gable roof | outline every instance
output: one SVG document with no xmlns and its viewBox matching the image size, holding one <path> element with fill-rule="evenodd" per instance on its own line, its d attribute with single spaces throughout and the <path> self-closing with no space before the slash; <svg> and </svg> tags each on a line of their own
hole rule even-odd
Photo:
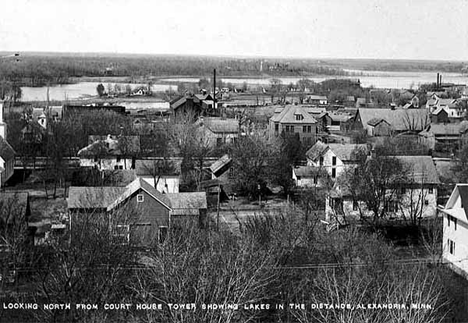
<svg viewBox="0 0 468 323">
<path fill-rule="evenodd" d="M 321 141 L 317 141 L 315 145 L 310 148 L 306 153 L 306 156 L 311 160 L 316 160 L 330 149 L 341 161 L 346 162 L 353 161 L 357 161 L 358 155 L 354 154 L 356 149 L 361 149 L 367 153 L 368 149 L 366 144 L 340 144 L 336 143 L 328 144 L 322 143 Z"/>
<path fill-rule="evenodd" d="M 385 119 L 379 118 L 374 118 L 370 120 L 366 123 L 374 127 L 378 125 L 379 123 L 384 122 L 388 124 L 389 124 Z"/>
<path fill-rule="evenodd" d="M 15 152 L 13 148 L 11 146 L 4 138 L 0 136 L 0 157 L 5 161 L 7 161 L 13 159 L 15 156 Z"/>
<path fill-rule="evenodd" d="M 358 155 L 354 154 L 357 149 L 362 150 L 367 153 L 368 149 L 366 144 L 343 144 L 335 143 L 333 144 L 328 144 L 329 149 L 342 161 L 344 162 L 351 161 L 357 161 L 357 159 Z"/>
<path fill-rule="evenodd" d="M 394 156 L 403 163 L 404 166 L 408 167 L 410 177 L 412 181 L 416 183 L 433 184 L 439 184 L 440 182 L 438 174 L 435 165 L 431 156 Z"/>
<path fill-rule="evenodd" d="M 238 133 L 239 129 L 239 121 L 236 119 L 223 119 L 212 117 L 204 117 L 203 120 L 203 125 L 207 128 L 214 133 Z"/>
<path fill-rule="evenodd" d="M 426 109 L 394 109 L 396 110 L 388 109 L 368 108 L 358 109 L 359 116 L 360 115 L 362 124 L 364 127 L 373 119 L 378 118 L 383 119 L 391 125 L 395 130 L 399 131 L 403 131 L 408 130 L 409 126 L 415 129 L 411 130 L 417 130 L 422 131 L 427 125 L 430 121 L 429 115 L 429 111 Z"/>
<path fill-rule="evenodd" d="M 69 196 L 67 199 L 68 209 L 105 209 L 106 211 L 110 211 L 119 205 L 140 189 L 143 190 L 170 210 L 171 206 L 170 200 L 163 194 L 158 191 L 142 179 L 138 178 L 125 187 L 69 187 Z"/>
<path fill-rule="evenodd" d="M 328 148 L 328 145 L 319 140 L 306 152 L 306 157 L 311 160 L 313 161 L 320 157 Z"/>
<path fill-rule="evenodd" d="M 435 135 L 459 135 L 462 133 L 466 132 L 467 129 L 468 131 L 468 122 L 463 121 L 465 122 L 458 123 L 438 124 L 431 124 L 431 125 L 427 127 L 426 131 Z"/>
<path fill-rule="evenodd" d="M 165 195 L 171 203 L 172 209 L 172 215 L 198 215 L 200 209 L 207 209 L 207 201 L 205 192 L 186 192 L 184 193 L 170 193 Z"/>
<path fill-rule="evenodd" d="M 289 105 L 284 108 L 282 112 L 273 116 L 270 120 L 274 122 L 287 123 L 302 123 L 306 124 L 317 123 L 316 119 L 308 113 L 307 108 L 301 106 Z M 303 120 L 296 120 L 296 115 L 300 114 L 303 116 Z"/>
<path fill-rule="evenodd" d="M 449 214 L 466 223 L 468 219 L 467 220 L 468 214 L 468 184 L 464 183 L 458 183 L 453 190 L 448 200 L 445 205 L 444 209 L 442 209 L 443 212 Z M 457 209 L 453 210 L 456 200 L 457 202 L 458 197 L 460 198 L 464 214 L 460 214 L 460 212 L 457 212 Z"/>
<path fill-rule="evenodd" d="M 215 174 L 224 167 L 228 166 L 231 163 L 232 159 L 226 154 L 224 155 L 213 163 L 210 167 L 210 171 Z"/>
</svg>

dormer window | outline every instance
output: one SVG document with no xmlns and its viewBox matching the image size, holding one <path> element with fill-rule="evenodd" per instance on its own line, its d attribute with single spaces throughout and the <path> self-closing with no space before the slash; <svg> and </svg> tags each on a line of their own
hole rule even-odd
<svg viewBox="0 0 468 323">
<path fill-rule="evenodd" d="M 300 121 L 304 119 L 303 115 L 301 114 L 297 114 L 295 115 L 296 121 Z"/>
</svg>

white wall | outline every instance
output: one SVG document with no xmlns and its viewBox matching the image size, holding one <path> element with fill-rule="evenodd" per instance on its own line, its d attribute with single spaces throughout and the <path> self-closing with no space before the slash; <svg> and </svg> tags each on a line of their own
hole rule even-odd
<svg viewBox="0 0 468 323">
<path fill-rule="evenodd" d="M 122 158 L 117 163 L 117 158 L 113 157 L 114 158 L 106 158 L 100 159 L 99 157 L 96 163 L 93 158 L 80 158 L 80 167 L 96 167 L 100 170 L 114 170 L 116 165 L 117 166 L 122 167 L 122 169 L 126 170 L 131 169 L 132 163 L 132 159 L 126 159 Z"/>
<path fill-rule="evenodd" d="M 453 220 L 448 227 L 448 215 L 444 213 L 443 224 L 443 245 L 442 254 L 444 259 L 452 263 L 452 265 L 466 275 L 468 275 L 468 224 L 458 219 L 456 229 Z M 450 239 L 455 243 L 454 254 L 450 253 L 448 240 Z M 466 217 L 465 216 L 464 210 L 460 208 L 460 213 L 463 213 L 462 217 Z"/>
<path fill-rule="evenodd" d="M 159 179 L 156 189 L 160 192 L 163 193 L 179 193 L 179 185 L 180 181 L 178 176 L 170 176 L 164 177 L 164 176 Z M 144 181 L 148 183 L 153 187 L 155 187 L 155 181 L 153 177 L 149 176 L 140 176 Z"/>
<path fill-rule="evenodd" d="M 323 163 L 322 168 L 326 170 L 331 177 L 332 175 L 332 169 L 336 169 L 336 176 L 334 177 L 339 177 L 345 170 L 345 165 L 329 148 L 324 155 L 322 155 L 323 159 Z M 309 166 L 321 167 L 320 166 L 320 158 L 316 159 L 318 160 L 313 161 L 308 159 L 307 164 Z M 336 165 L 332 165 L 333 157 L 336 157 Z"/>
</svg>

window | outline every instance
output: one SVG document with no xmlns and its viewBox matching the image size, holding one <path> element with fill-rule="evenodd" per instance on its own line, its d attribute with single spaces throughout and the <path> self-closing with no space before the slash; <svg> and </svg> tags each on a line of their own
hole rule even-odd
<svg viewBox="0 0 468 323">
<path fill-rule="evenodd" d="M 353 209 L 354 211 L 358 210 L 358 202 L 355 200 L 353 200 Z"/>
<path fill-rule="evenodd" d="M 121 156 L 117 156 L 116 159 L 117 162 L 120 162 L 121 160 Z"/>
<path fill-rule="evenodd" d="M 394 213 L 398 211 L 398 202 L 396 201 L 388 201 L 385 208 L 387 212 Z"/>
<path fill-rule="evenodd" d="M 307 132 L 310 133 L 311 133 L 311 126 L 307 126 Z"/>
<path fill-rule="evenodd" d="M 307 126 L 303 126 L 303 133 L 306 133 L 307 131 Z"/>
<path fill-rule="evenodd" d="M 279 130 L 279 124 L 277 123 L 275 123 L 275 132 L 278 132 Z"/>
<path fill-rule="evenodd" d="M 335 166 L 337 162 L 337 160 L 336 156 L 333 156 L 332 159 L 332 165 Z"/>
<path fill-rule="evenodd" d="M 123 168 L 123 166 L 121 165 L 115 165 L 114 168 L 116 170 L 122 170 Z"/>
<path fill-rule="evenodd" d="M 322 166 L 323 166 L 324 158 L 322 157 L 320 157 L 319 161 L 319 165 Z"/>
<path fill-rule="evenodd" d="M 449 239 L 448 240 L 448 245 L 450 254 L 454 255 L 455 253 L 455 242 Z"/>
<path fill-rule="evenodd" d="M 301 180 L 301 176 L 297 176 L 297 180 Z"/>
<path fill-rule="evenodd" d="M 218 147 L 222 145 L 222 138 L 217 138 L 216 143 Z"/>
<path fill-rule="evenodd" d="M 233 179 L 235 178 L 234 167 L 230 167 L 229 170 L 228 177 L 229 179 Z"/>
<path fill-rule="evenodd" d="M 433 194 L 433 188 L 429 188 L 429 194 Z"/>
<path fill-rule="evenodd" d="M 142 194 L 138 194 L 137 197 L 137 202 L 139 203 L 144 202 L 144 195 Z"/>
<path fill-rule="evenodd" d="M 168 232 L 168 227 L 166 226 L 160 226 L 159 229 L 159 242 L 162 243 L 166 240 Z"/>
<path fill-rule="evenodd" d="M 316 134 L 318 134 L 319 130 L 317 126 L 315 130 Z"/>
<path fill-rule="evenodd" d="M 332 176 L 331 174 L 332 178 L 334 178 L 336 177 L 336 169 L 334 168 L 332 168 Z"/>
<path fill-rule="evenodd" d="M 116 243 L 123 244 L 127 244 L 129 243 L 130 233 L 130 229 L 129 225 L 116 225 L 113 235 Z"/>
<path fill-rule="evenodd" d="M 429 205 L 429 201 L 426 199 L 424 203 L 426 206 Z"/>
<path fill-rule="evenodd" d="M 98 162 L 98 157 L 96 155 L 94 158 L 94 162 Z"/>
<path fill-rule="evenodd" d="M 402 187 L 401 189 L 400 187 L 400 194 L 405 194 L 406 192 L 406 188 Z"/>
<path fill-rule="evenodd" d="M 296 114 L 295 117 L 296 117 L 296 121 L 300 121 L 304 119 L 303 115 L 301 114 Z"/>
<path fill-rule="evenodd" d="M 454 225 L 454 230 L 458 229 L 457 228 L 457 218 L 454 217 L 450 215 L 447 215 L 447 226 L 450 227 L 452 221 Z"/>
</svg>

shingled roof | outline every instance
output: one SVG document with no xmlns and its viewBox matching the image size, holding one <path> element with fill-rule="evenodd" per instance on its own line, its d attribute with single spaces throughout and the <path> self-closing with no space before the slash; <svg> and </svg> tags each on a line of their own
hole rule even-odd
<svg viewBox="0 0 468 323">
<path fill-rule="evenodd" d="M 311 124 L 318 123 L 316 119 L 308 113 L 307 108 L 300 106 L 291 105 L 285 107 L 281 113 L 273 115 L 270 120 L 274 122 L 289 123 L 294 123 Z M 296 115 L 300 115 L 299 114 L 303 116 L 302 120 L 296 120 Z"/>
<path fill-rule="evenodd" d="M 172 211 L 172 215 L 199 215 L 199 209 L 207 209 L 207 201 L 205 192 L 186 192 L 184 193 L 170 193 L 165 196 L 170 200 Z"/>
<path fill-rule="evenodd" d="M 213 118 L 205 117 L 202 122 L 204 126 L 214 133 L 238 133 L 239 131 L 239 121 L 236 119 L 227 119 Z"/>
<path fill-rule="evenodd" d="M 321 141 L 317 141 L 317 143 L 309 149 L 306 153 L 307 157 L 312 160 L 317 160 L 321 156 L 326 153 L 326 151 L 330 150 L 343 162 L 350 162 L 357 161 L 358 155 L 355 153 L 357 149 L 361 149 L 367 153 L 368 149 L 366 144 L 339 144 L 335 143 L 329 144 L 322 143 Z"/>
<path fill-rule="evenodd" d="M 112 210 L 126 200 L 141 188 L 143 190 L 157 200 L 168 209 L 171 209 L 171 202 L 167 196 L 161 193 L 142 179 L 138 178 L 125 187 L 69 187 L 69 196 L 67 200 L 68 208 L 71 209 L 105 209 L 107 212 Z"/>
<path fill-rule="evenodd" d="M 440 182 L 438 174 L 435 165 L 431 156 L 395 156 L 398 160 L 402 162 L 404 166 L 408 168 L 410 178 L 413 182 L 417 183 L 432 184 L 439 184 Z"/>
<path fill-rule="evenodd" d="M 400 131 L 413 130 L 422 131 L 430 122 L 429 111 L 426 109 L 394 109 L 396 110 L 388 109 L 368 108 L 359 109 L 360 118 L 364 127 L 372 120 L 378 118 L 383 119 L 391 125 L 393 129 Z"/>
</svg>

